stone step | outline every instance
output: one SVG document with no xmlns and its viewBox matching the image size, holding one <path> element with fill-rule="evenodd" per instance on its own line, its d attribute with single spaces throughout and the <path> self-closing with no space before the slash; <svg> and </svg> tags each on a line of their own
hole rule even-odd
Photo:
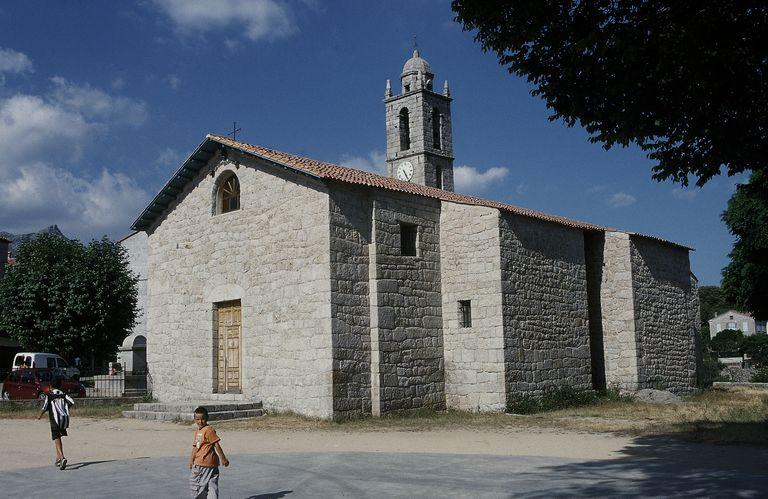
<svg viewBox="0 0 768 499">
<path fill-rule="evenodd" d="M 172 411 L 157 411 L 143 410 L 123 411 L 123 416 L 129 418 L 147 420 L 170 421 L 187 421 L 192 422 L 194 419 L 192 411 L 194 407 L 189 411 L 180 412 Z M 251 409 L 228 410 L 209 412 L 209 421 L 216 421 L 258 417 L 264 415 L 265 411 L 260 408 L 255 408 Z"/>
<path fill-rule="evenodd" d="M 185 413 L 192 413 L 198 406 L 202 406 L 206 408 L 210 414 L 215 412 L 263 409 L 263 404 L 259 401 L 235 402 L 209 401 L 198 401 L 194 402 L 178 402 L 166 403 L 158 402 L 134 404 L 133 411 Z"/>
</svg>

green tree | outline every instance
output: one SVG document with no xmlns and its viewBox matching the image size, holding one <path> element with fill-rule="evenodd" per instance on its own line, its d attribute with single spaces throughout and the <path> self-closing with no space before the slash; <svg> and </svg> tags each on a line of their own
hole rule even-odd
<svg viewBox="0 0 768 499">
<path fill-rule="evenodd" d="M 700 187 L 724 167 L 729 175 L 768 168 L 768 34 L 768 4 L 764 2 L 703 2 L 691 0 L 670 1 L 548 0 L 453 0 L 452 7 L 465 30 L 474 30 L 483 50 L 495 52 L 501 65 L 534 85 L 533 95 L 540 95 L 553 112 L 551 119 L 563 119 L 570 127 L 578 122 L 591 134 L 590 140 L 610 146 L 638 144 L 656 163 L 653 170 L 656 180 L 671 179 L 687 186 L 689 176 L 695 177 Z"/>
<path fill-rule="evenodd" d="M 741 356 L 740 352 L 744 339 L 743 333 L 739 330 L 724 329 L 711 339 L 710 347 L 717 357 L 728 357 Z"/>
<path fill-rule="evenodd" d="M 15 263 L 7 268 L 7 273 L 0 282 L 0 329 L 5 330 L 27 350 L 56 352 L 68 357 L 93 354 L 97 361 L 106 360 L 112 357 L 135 323 L 137 298 L 136 279 L 128 268 L 125 249 L 105 238 L 85 246 L 78 241 L 42 233 L 19 247 Z"/>
<path fill-rule="evenodd" d="M 740 353 L 748 355 L 757 368 L 768 368 L 768 334 L 754 334 L 744 338 L 740 348 Z"/>
<path fill-rule="evenodd" d="M 736 239 L 730 256 L 731 261 L 723 271 L 722 285 L 725 297 L 735 303 L 739 310 L 748 311 L 756 318 L 768 318 L 768 175 L 764 172 L 754 172 L 751 176 L 748 184 L 739 185 L 736 192 L 729 201 L 722 218 Z"/>
</svg>

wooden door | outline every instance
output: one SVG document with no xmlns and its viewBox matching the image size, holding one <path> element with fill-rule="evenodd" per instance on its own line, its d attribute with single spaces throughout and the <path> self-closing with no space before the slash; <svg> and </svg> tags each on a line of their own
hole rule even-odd
<svg viewBox="0 0 768 499">
<path fill-rule="evenodd" d="M 217 367 L 218 393 L 241 393 L 241 306 L 239 301 L 219 303 L 217 307 L 218 313 L 217 342 Z"/>
</svg>

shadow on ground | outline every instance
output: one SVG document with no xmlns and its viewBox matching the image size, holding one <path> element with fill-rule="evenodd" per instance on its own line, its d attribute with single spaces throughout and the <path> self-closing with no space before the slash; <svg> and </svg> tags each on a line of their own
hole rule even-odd
<svg viewBox="0 0 768 499">
<path fill-rule="evenodd" d="M 538 491 L 530 490 L 527 495 L 538 497 L 563 495 L 594 496 L 720 496 L 763 497 L 768 489 L 768 447 L 761 445 L 716 445 L 698 442 L 708 439 L 703 431 L 723 431 L 744 437 L 749 431 L 766 432 L 765 424 L 739 424 L 708 425 L 694 428 L 687 432 L 673 432 L 667 435 L 635 438 L 633 444 L 621 450 L 622 457 L 611 459 L 570 463 L 543 467 L 538 471 L 549 478 L 547 485 Z"/>
<path fill-rule="evenodd" d="M 292 493 L 294 491 L 288 490 L 284 491 L 281 491 L 273 493 L 268 493 L 257 495 L 250 496 L 245 499 L 279 499 L 284 497 L 287 495 Z"/>
</svg>

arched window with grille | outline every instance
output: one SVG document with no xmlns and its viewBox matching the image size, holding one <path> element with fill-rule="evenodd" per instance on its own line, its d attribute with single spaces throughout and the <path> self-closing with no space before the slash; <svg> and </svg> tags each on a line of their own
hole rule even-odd
<svg viewBox="0 0 768 499">
<path fill-rule="evenodd" d="M 216 195 L 216 200 L 215 213 L 220 214 L 238 210 L 240 209 L 240 188 L 239 181 L 236 175 L 232 173 L 223 174 L 218 183 L 218 187 Z"/>
<path fill-rule="evenodd" d="M 402 108 L 399 113 L 399 122 L 400 144 L 400 149 L 401 151 L 410 149 L 410 135 L 409 116 L 409 112 L 407 108 Z"/>
<path fill-rule="evenodd" d="M 432 123 L 432 138 L 433 148 L 439 150 L 441 149 L 441 140 L 442 118 L 440 113 L 437 108 L 433 108 L 431 113 Z"/>
</svg>

